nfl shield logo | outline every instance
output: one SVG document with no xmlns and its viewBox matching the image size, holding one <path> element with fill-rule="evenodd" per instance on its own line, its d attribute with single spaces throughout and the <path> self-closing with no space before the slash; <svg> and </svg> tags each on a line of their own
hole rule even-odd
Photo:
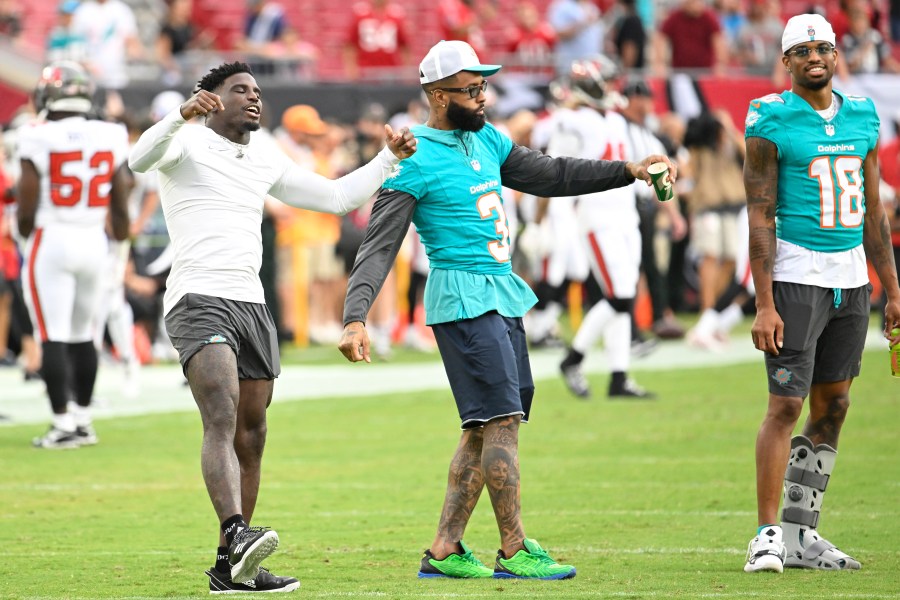
<svg viewBox="0 0 900 600">
<path fill-rule="evenodd" d="M 807 33 L 811 40 L 814 40 L 815 36 L 815 28 L 812 26 L 808 26 Z"/>
<path fill-rule="evenodd" d="M 481 170 L 481 166 L 478 160 L 474 159 L 473 159 L 470 164 L 475 171 L 479 171 Z"/>
<path fill-rule="evenodd" d="M 835 134 L 835 130 L 834 125 L 830 124 L 826 124 L 825 127 L 825 132 L 828 136 L 832 136 Z"/>
</svg>

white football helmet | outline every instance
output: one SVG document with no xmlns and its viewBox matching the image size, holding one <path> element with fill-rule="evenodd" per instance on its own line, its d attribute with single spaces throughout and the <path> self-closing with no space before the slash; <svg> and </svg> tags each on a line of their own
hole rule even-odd
<svg viewBox="0 0 900 600">
<path fill-rule="evenodd" d="M 599 55 L 592 58 L 573 61 L 567 74 L 560 79 L 556 80 L 550 84 L 550 93 L 558 101 L 564 103 L 586 105 L 599 110 L 606 110 L 627 105 L 627 100 L 616 91 L 611 88 L 610 83 L 618 77 L 619 69 L 611 60 L 604 56 Z"/>
</svg>

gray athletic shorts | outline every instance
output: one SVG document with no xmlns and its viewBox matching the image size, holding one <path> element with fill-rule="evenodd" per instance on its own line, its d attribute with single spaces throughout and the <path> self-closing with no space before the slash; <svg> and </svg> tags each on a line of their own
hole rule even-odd
<svg viewBox="0 0 900 600">
<path fill-rule="evenodd" d="M 170 339 L 179 354 L 179 359 L 185 373 L 190 359 L 208 344 L 224 343 L 230 346 L 236 355 L 239 379 L 272 380 L 280 374 L 280 361 L 277 334 L 272 317 L 265 304 L 238 301 L 198 294 L 189 293 L 182 297 L 165 317 L 166 328 Z"/>
<path fill-rule="evenodd" d="M 784 323 L 784 342 L 779 355 L 764 354 L 770 393 L 783 396 L 806 397 L 812 384 L 849 380 L 859 375 L 861 359 L 869 322 L 871 285 L 854 288 L 837 290 L 808 285 L 775 281 L 773 285 L 774 303 Z"/>
</svg>

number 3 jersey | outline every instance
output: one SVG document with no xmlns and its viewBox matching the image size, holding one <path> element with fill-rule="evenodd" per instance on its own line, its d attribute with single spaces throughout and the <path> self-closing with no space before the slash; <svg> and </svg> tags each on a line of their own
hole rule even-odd
<svg viewBox="0 0 900 600">
<path fill-rule="evenodd" d="M 80 116 L 53 121 L 37 122 L 20 127 L 18 134 L 18 156 L 33 163 L 40 177 L 40 193 L 37 209 L 35 227 L 41 229 L 54 225 L 63 225 L 105 228 L 113 174 L 128 158 L 129 142 L 125 127 L 119 124 L 95 120 L 88 120 Z"/>
<path fill-rule="evenodd" d="M 530 289 L 511 269 L 508 222 L 502 201 L 500 168 L 513 148 L 512 141 L 489 123 L 477 132 L 437 130 L 421 125 L 410 128 L 417 138 L 431 143 L 420 143 L 416 154 L 399 164 L 399 170 L 385 181 L 383 187 L 408 193 L 417 199 L 413 221 L 424 245 L 432 269 L 426 284 L 425 303 L 428 324 L 471 318 L 495 309 L 505 316 L 521 316 L 537 301 Z"/>
<path fill-rule="evenodd" d="M 778 240 L 775 279 L 815 285 L 849 287 L 866 283 L 864 253 L 862 249 L 865 195 L 864 164 L 867 154 L 877 146 L 880 122 L 873 103 L 869 98 L 834 92 L 838 110 L 831 119 L 826 120 L 804 99 L 789 90 L 779 94 L 772 94 L 752 101 L 745 121 L 745 138 L 760 137 L 775 143 L 778 155 L 778 179 L 776 213 L 776 236 Z"/>
</svg>

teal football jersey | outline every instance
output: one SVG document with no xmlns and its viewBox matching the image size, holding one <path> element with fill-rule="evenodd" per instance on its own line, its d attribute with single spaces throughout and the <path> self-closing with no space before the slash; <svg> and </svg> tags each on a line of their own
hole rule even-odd
<svg viewBox="0 0 900 600">
<path fill-rule="evenodd" d="M 845 251 L 862 244 L 865 207 L 863 165 L 867 154 L 876 147 L 880 123 L 873 102 L 865 97 L 848 95 L 835 91 L 843 101 L 839 112 L 827 122 L 802 98 L 790 91 L 779 94 L 773 94 L 751 101 L 745 124 L 745 138 L 761 137 L 774 143 L 777 148 L 779 168 L 776 213 L 776 234 L 778 238 L 815 251 L 826 252 Z"/>
<path fill-rule="evenodd" d="M 512 141 L 489 123 L 477 132 L 439 130 L 420 125 L 410 128 L 419 141 L 416 154 L 401 162 L 385 182 L 384 187 L 408 193 L 417 199 L 413 220 L 429 259 L 431 270 L 426 286 L 425 303 L 427 322 L 431 324 L 473 318 L 491 310 L 510 317 L 523 316 L 536 300 L 532 291 L 511 269 L 510 230 L 502 200 L 500 169 L 513 147 Z"/>
</svg>

